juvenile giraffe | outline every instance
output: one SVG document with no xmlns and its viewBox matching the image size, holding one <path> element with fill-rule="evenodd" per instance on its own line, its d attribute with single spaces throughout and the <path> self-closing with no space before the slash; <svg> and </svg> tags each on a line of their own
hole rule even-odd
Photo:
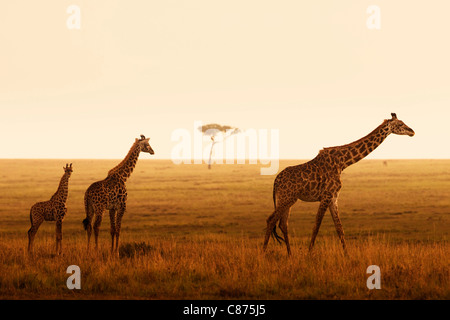
<svg viewBox="0 0 450 320">
<path fill-rule="evenodd" d="M 62 247 L 61 243 L 62 239 L 62 222 L 67 212 L 66 203 L 68 195 L 68 182 L 72 172 L 72 164 L 64 166 L 64 174 L 61 179 L 57 190 L 49 201 L 39 202 L 32 206 L 30 212 L 30 217 L 31 227 L 28 232 L 28 237 L 29 239 L 28 250 L 31 254 L 33 247 L 34 238 L 39 227 L 43 221 L 56 221 L 56 253 L 61 255 Z"/>
<path fill-rule="evenodd" d="M 115 167 L 109 171 L 107 177 L 103 180 L 95 182 L 86 190 L 84 199 L 85 205 L 86 217 L 83 221 L 84 228 L 87 232 L 88 240 L 88 249 L 89 251 L 90 240 L 92 229 L 91 223 L 95 217 L 93 228 L 94 232 L 96 250 L 98 247 L 98 236 L 104 210 L 109 210 L 111 228 L 110 231 L 112 240 L 111 245 L 111 252 L 118 254 L 119 242 L 119 237 L 121 225 L 121 221 L 126 209 L 127 192 L 125 183 L 132 173 L 138 159 L 140 152 L 145 152 L 153 155 L 154 152 L 149 143 L 149 138 L 145 138 L 142 134 L 140 139 L 136 139 L 125 158 Z M 114 239 L 116 240 L 114 249 Z"/>
<path fill-rule="evenodd" d="M 349 144 L 322 149 L 316 157 L 307 163 L 288 167 L 279 173 L 275 179 L 273 189 L 273 198 L 275 211 L 267 218 L 267 226 L 263 248 L 266 249 L 271 234 L 279 243 L 282 239 L 286 245 L 288 256 L 291 253 L 288 234 L 288 220 L 291 207 L 298 199 L 309 202 L 320 202 L 309 248 L 312 249 L 324 215 L 329 208 L 338 235 L 345 251 L 346 247 L 343 228 L 338 213 L 338 197 L 341 186 L 340 175 L 344 169 L 362 159 L 379 146 L 389 134 L 414 136 L 414 131 L 396 117 L 396 113 L 391 113 L 392 118 L 387 120 L 366 136 Z M 276 225 L 277 221 L 285 239 L 276 233 Z"/>
</svg>

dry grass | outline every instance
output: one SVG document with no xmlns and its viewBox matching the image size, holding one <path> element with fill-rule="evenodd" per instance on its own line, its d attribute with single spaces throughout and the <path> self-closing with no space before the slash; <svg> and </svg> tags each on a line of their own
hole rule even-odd
<svg viewBox="0 0 450 320">
<path fill-rule="evenodd" d="M 62 170 L 59 160 L 0 160 L 0 220 L 0 298 L 17 299 L 38 298 L 89 299 L 93 298 L 162 299 L 450 299 L 449 248 L 448 240 L 450 204 L 450 161 L 425 160 L 421 161 L 389 161 L 387 167 L 380 161 L 364 161 L 344 171 L 340 205 L 341 216 L 348 241 L 348 256 L 343 254 L 329 215 L 325 217 L 312 254 L 308 254 L 307 249 L 317 204 L 298 203 L 292 210 L 290 221 L 292 237 L 293 257 L 287 258 L 285 248 L 270 241 L 267 253 L 261 251 L 265 220 L 272 210 L 271 195 L 274 176 L 259 176 L 259 165 L 221 165 L 207 171 L 206 166 L 191 165 L 175 166 L 169 161 L 140 161 L 128 184 L 129 193 L 128 210 L 123 221 L 121 257 L 116 259 L 109 254 L 109 219 L 105 219 L 102 227 L 99 252 L 86 253 L 86 237 L 81 224 L 84 215 L 82 197 L 91 182 L 101 179 L 117 161 L 74 161 L 74 172 L 69 185 L 68 215 L 63 224 L 63 256 L 54 256 L 54 224 L 44 224 L 37 234 L 35 255 L 31 257 L 26 253 L 29 208 L 36 201 L 47 200 L 56 189 Z M 366 267 L 374 264 L 381 267 L 381 290 L 368 290 L 366 286 Z M 74 264 L 81 267 L 81 290 L 70 290 L 66 288 L 67 267 Z M 281 163 L 281 168 L 294 163 L 285 161 Z"/>
</svg>

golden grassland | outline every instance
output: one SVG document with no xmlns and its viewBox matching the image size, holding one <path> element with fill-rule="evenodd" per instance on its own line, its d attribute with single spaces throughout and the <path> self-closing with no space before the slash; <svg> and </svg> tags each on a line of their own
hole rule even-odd
<svg viewBox="0 0 450 320">
<path fill-rule="evenodd" d="M 342 176 L 343 184 L 339 203 L 341 220 L 346 234 L 348 250 L 344 256 L 329 213 L 325 216 L 312 254 L 307 251 L 318 203 L 298 202 L 292 209 L 289 223 L 293 254 L 289 259 L 284 247 L 271 240 L 266 254 L 261 251 L 266 219 L 273 209 L 272 184 L 275 176 L 261 176 L 259 165 L 214 165 L 210 171 L 206 165 L 175 165 L 169 160 L 148 160 L 142 157 L 127 184 L 129 194 L 127 211 L 122 222 L 120 258 L 110 256 L 109 216 L 106 212 L 101 229 L 99 252 L 86 252 L 86 235 L 81 223 L 85 216 L 83 202 L 84 192 L 91 183 L 104 178 L 106 173 L 120 160 L 0 160 L 0 298 L 7 299 L 318 299 L 450 299 L 449 249 L 448 236 L 450 228 L 450 160 L 389 160 L 386 165 L 380 160 L 365 160 L 345 170 Z M 27 231 L 30 226 L 29 209 L 37 201 L 48 200 L 56 190 L 66 162 L 73 162 L 74 170 L 69 183 L 68 213 L 63 224 L 63 255 L 55 256 L 55 224 L 47 221 L 40 228 L 35 239 L 35 255 L 27 255 Z M 69 290 L 66 286 L 68 265 L 79 265 L 81 270 L 81 290 Z M 366 286 L 368 265 L 378 265 L 381 270 L 381 290 L 369 290 Z M 280 170 L 303 160 L 280 162 Z"/>
</svg>

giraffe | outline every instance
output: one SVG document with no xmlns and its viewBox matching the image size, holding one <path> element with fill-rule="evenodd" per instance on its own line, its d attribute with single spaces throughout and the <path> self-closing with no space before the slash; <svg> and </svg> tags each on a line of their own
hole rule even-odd
<svg viewBox="0 0 450 320">
<path fill-rule="evenodd" d="M 68 182 L 72 172 L 72 162 L 69 167 L 68 163 L 64 168 L 64 174 L 61 179 L 57 190 L 50 200 L 43 202 L 39 202 L 33 205 L 30 210 L 30 217 L 31 227 L 28 232 L 28 237 L 29 241 L 28 248 L 28 252 L 32 253 L 34 239 L 39 227 L 43 221 L 56 221 L 56 253 L 61 255 L 62 247 L 61 243 L 62 239 L 62 223 L 66 213 L 67 213 L 66 202 L 68 195 Z"/>
<path fill-rule="evenodd" d="M 103 180 L 95 182 L 86 190 L 84 199 L 85 207 L 86 217 L 83 221 L 84 229 L 87 231 L 88 241 L 87 247 L 89 251 L 92 229 L 91 222 L 95 218 L 93 226 L 95 239 L 95 246 L 98 250 L 98 236 L 104 210 L 109 210 L 111 230 L 110 231 L 112 240 L 111 245 L 111 254 L 115 251 L 118 256 L 119 241 L 119 237 L 121 225 L 121 221 L 126 209 L 127 192 L 125 183 L 132 173 L 138 159 L 140 152 L 145 152 L 153 155 L 154 152 L 149 143 L 149 138 L 145 138 L 142 134 L 140 139 L 136 139 L 125 158 L 115 167 L 109 171 L 107 177 Z M 114 248 L 114 240 L 116 241 Z"/>
<path fill-rule="evenodd" d="M 271 234 L 278 242 L 285 241 L 288 255 L 291 254 L 288 232 L 288 220 L 291 207 L 298 199 L 308 202 L 320 202 L 309 247 L 311 252 L 324 215 L 327 209 L 329 209 L 337 232 L 345 253 L 346 247 L 343 228 L 338 213 L 338 197 L 341 186 L 340 175 L 344 169 L 364 158 L 381 144 L 389 134 L 414 136 L 415 132 L 402 121 L 398 119 L 395 113 L 391 113 L 392 118 L 384 120 L 378 127 L 366 136 L 349 144 L 321 149 L 316 157 L 308 162 L 299 165 L 287 167 L 278 174 L 274 180 L 273 193 L 274 211 L 267 219 L 267 227 L 263 247 L 265 251 Z M 276 225 L 277 221 L 284 237 L 278 235 L 276 231 Z"/>
</svg>

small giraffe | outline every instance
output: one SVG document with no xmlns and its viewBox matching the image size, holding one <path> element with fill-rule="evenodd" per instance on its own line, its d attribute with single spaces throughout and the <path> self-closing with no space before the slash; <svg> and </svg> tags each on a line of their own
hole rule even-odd
<svg viewBox="0 0 450 320">
<path fill-rule="evenodd" d="M 107 177 L 103 180 L 95 182 L 89 186 L 84 197 L 86 217 L 83 221 L 84 228 L 87 232 L 88 240 L 88 251 L 89 249 L 90 239 L 92 231 L 91 221 L 95 218 L 93 227 L 94 231 L 96 249 L 98 249 L 98 236 L 104 210 L 109 210 L 111 228 L 110 231 L 112 240 L 111 247 L 111 252 L 118 254 L 119 242 L 119 237 L 121 226 L 121 221 L 126 209 L 127 192 L 125 183 L 132 173 L 138 159 L 140 152 L 145 152 L 153 155 L 154 152 L 149 143 L 149 138 L 145 138 L 142 134 L 140 139 L 136 139 L 125 158 L 115 167 L 109 171 Z M 114 239 L 116 240 L 114 249 Z"/>
<path fill-rule="evenodd" d="M 67 213 L 66 202 L 68 195 L 68 182 L 72 172 L 72 162 L 69 167 L 68 163 L 64 168 L 64 174 L 61 179 L 58 189 L 49 201 L 39 202 L 33 205 L 30 211 L 30 215 L 31 227 L 28 232 L 28 237 L 29 239 L 28 250 L 31 254 L 33 250 L 33 244 L 34 238 L 39 227 L 43 221 L 56 221 L 56 253 L 61 255 L 62 247 L 61 243 L 62 239 L 62 223 L 66 213 Z"/>
<path fill-rule="evenodd" d="M 298 199 L 309 202 L 320 202 L 309 248 L 311 252 L 321 224 L 322 219 L 327 209 L 329 209 L 338 235 L 345 251 L 346 247 L 343 228 L 338 213 L 338 197 L 341 186 L 340 176 L 342 171 L 349 166 L 357 162 L 365 157 L 382 143 L 389 134 L 414 136 L 414 131 L 396 117 L 396 113 L 391 113 L 392 118 L 387 120 L 366 136 L 350 144 L 322 149 L 316 157 L 307 163 L 288 167 L 279 173 L 275 179 L 273 189 L 273 198 L 275 211 L 267 218 L 267 226 L 263 248 L 266 249 L 271 234 L 279 242 L 284 240 L 289 256 L 291 252 L 288 234 L 288 220 L 291 207 Z M 277 221 L 285 238 L 278 235 L 276 231 L 276 225 Z"/>
</svg>

